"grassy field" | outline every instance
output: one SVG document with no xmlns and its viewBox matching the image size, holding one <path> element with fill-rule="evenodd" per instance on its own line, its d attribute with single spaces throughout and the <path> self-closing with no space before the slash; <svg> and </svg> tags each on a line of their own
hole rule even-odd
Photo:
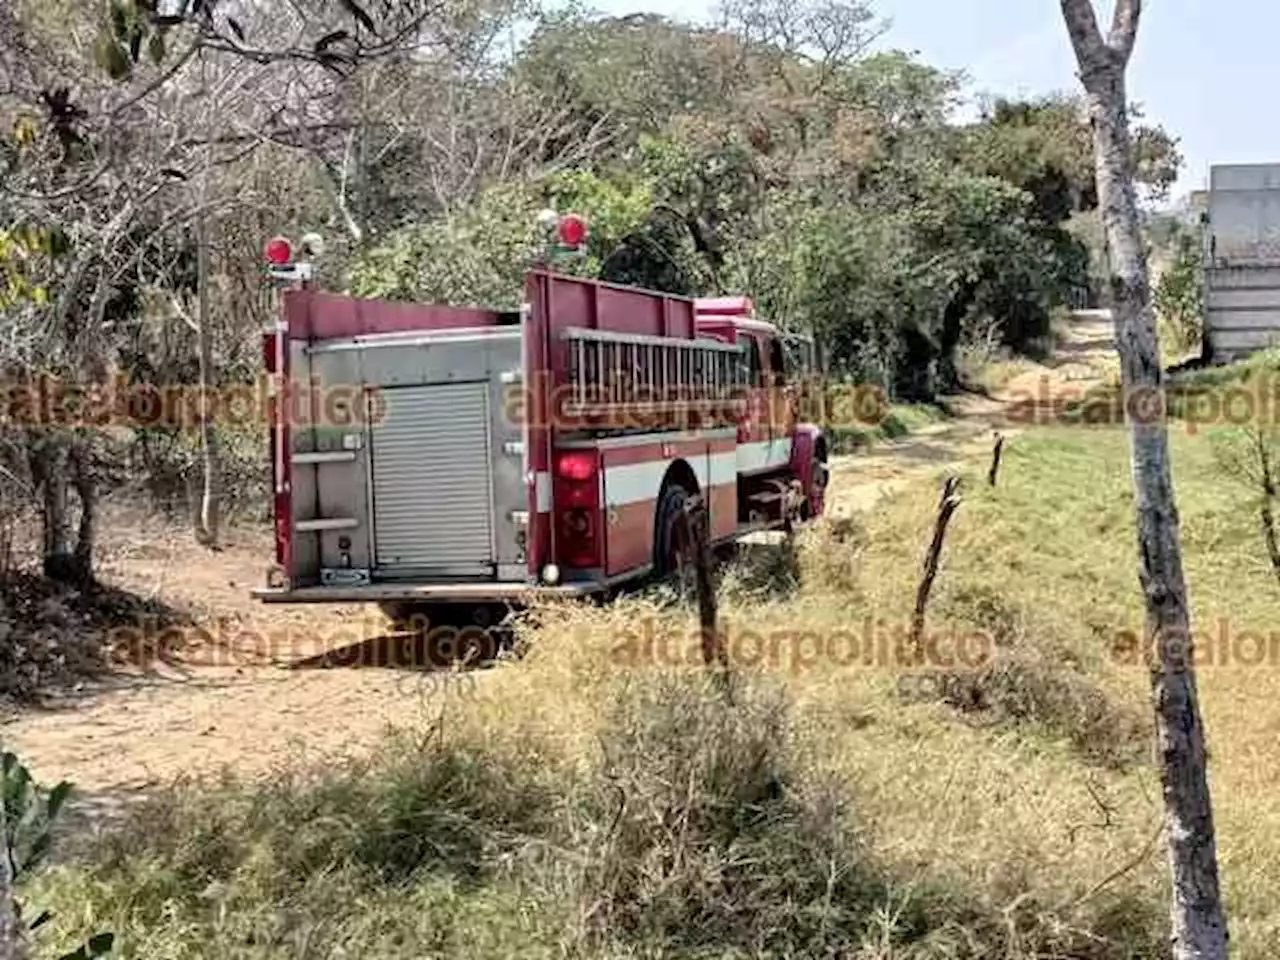
<svg viewBox="0 0 1280 960">
<path fill-rule="evenodd" d="M 1154 958 L 1167 956 L 1159 788 L 1151 765 L 1146 672 L 1127 632 L 1141 629 L 1125 436 L 1114 428 L 1035 428 L 1008 443 L 998 488 L 986 487 L 984 462 L 967 474 L 931 607 L 929 665 L 895 656 L 893 639 L 906 625 L 938 495 L 932 483 L 906 490 L 862 521 L 822 522 L 788 548 L 758 548 L 724 572 L 721 620 L 736 665 L 730 699 L 692 667 L 693 612 L 660 589 L 607 606 L 539 609 L 522 629 L 525 658 L 485 673 L 476 696 L 439 702 L 421 729 L 391 733 L 379 754 L 320 769 L 285 769 L 264 780 L 189 783 L 159 797 L 83 857 L 39 877 L 28 895 L 57 914 L 44 951 L 100 929 L 117 931 L 121 957 L 614 958 Z M 1280 637 L 1272 640 L 1280 600 L 1246 492 L 1223 478 L 1206 435 L 1174 428 L 1175 465 L 1194 618 L 1210 661 L 1200 667 L 1220 852 L 1236 957 L 1264 960 L 1280 940 L 1280 796 L 1274 789 L 1274 752 L 1280 730 Z"/>
</svg>

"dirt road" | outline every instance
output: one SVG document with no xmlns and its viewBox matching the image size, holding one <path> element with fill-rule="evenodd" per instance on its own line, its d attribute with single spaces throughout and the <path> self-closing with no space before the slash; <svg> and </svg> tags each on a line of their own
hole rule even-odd
<svg viewBox="0 0 1280 960">
<path fill-rule="evenodd" d="M 285 668 L 289 660 L 386 632 L 387 623 L 376 611 L 357 607 L 267 607 L 248 598 L 272 549 L 266 531 L 238 531 L 222 551 L 213 555 L 193 545 L 189 531 L 141 516 L 114 516 L 106 526 L 101 572 L 106 582 L 189 613 L 194 624 L 168 631 L 147 623 L 123 627 L 138 651 L 167 650 L 170 662 L 151 659 L 98 684 L 11 717 L 2 731 L 7 747 L 20 753 L 43 783 L 68 778 L 80 788 L 82 816 L 106 812 L 179 775 L 214 772 L 226 764 L 250 773 L 299 758 L 313 759 L 365 749 L 388 725 L 428 724 L 458 698 L 484 696 L 483 676 L 444 675 L 375 667 L 299 671 Z M 1104 314 L 1082 314 L 1071 327 L 1053 363 L 1014 379 L 997 398 L 952 398 L 957 417 L 905 439 L 834 461 L 830 508 L 837 515 L 867 509 L 880 497 L 959 462 L 989 457 L 995 429 L 1013 438 L 1021 427 L 1009 411 L 1051 400 L 1098 379 L 1112 359 L 1110 319 Z"/>
<path fill-rule="evenodd" d="M 920 430 L 900 440 L 882 443 L 866 453 L 836 459 L 832 464 L 833 484 L 828 507 L 834 515 L 845 515 L 870 508 L 879 498 L 963 462 L 990 457 L 997 431 L 1010 441 L 1029 424 L 1048 422 L 1057 404 L 1077 397 L 1098 384 L 1116 367 L 1114 333 L 1110 311 L 1079 311 L 1062 335 L 1053 359 L 1010 380 L 994 397 L 967 395 L 949 398 L 946 404 L 956 418 Z"/>
</svg>

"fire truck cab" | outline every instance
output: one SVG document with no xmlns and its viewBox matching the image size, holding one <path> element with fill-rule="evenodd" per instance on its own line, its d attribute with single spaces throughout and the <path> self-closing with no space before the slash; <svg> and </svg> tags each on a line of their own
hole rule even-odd
<svg viewBox="0 0 1280 960">
<path fill-rule="evenodd" d="M 820 428 L 800 421 L 801 393 L 814 367 L 814 345 L 757 318 L 748 298 L 690 299 L 535 269 L 526 274 L 523 308 L 515 312 L 390 302 L 323 293 L 311 286 L 309 265 L 292 264 L 295 283 L 283 291 L 280 321 L 265 336 L 265 361 L 272 384 L 271 454 L 273 463 L 275 562 L 256 597 L 268 602 L 375 602 L 394 605 L 519 603 L 539 593 L 587 595 L 673 568 L 686 548 L 675 530 L 688 501 L 695 498 L 714 544 L 821 515 L 827 476 L 827 446 Z"/>
</svg>

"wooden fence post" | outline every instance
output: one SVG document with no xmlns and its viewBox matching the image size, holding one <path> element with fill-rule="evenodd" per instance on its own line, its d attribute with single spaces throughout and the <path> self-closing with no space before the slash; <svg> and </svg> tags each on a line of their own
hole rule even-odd
<svg viewBox="0 0 1280 960">
<path fill-rule="evenodd" d="M 923 564 L 921 579 L 918 586 L 911 631 L 911 643 L 913 654 L 918 660 L 921 651 L 926 610 L 933 583 L 937 573 L 940 556 L 949 522 L 962 501 L 958 491 L 960 478 L 952 476 L 946 479 L 939 502 L 932 539 Z"/>
<path fill-rule="evenodd" d="M 715 671 L 726 692 L 729 696 L 729 666 L 728 655 L 717 625 L 718 614 L 716 590 L 712 574 L 712 564 L 708 525 L 708 515 L 701 497 L 693 497 L 687 501 L 683 517 L 689 548 L 689 555 L 694 569 L 704 666 Z"/>
<path fill-rule="evenodd" d="M 988 478 L 989 485 L 993 487 L 996 486 L 997 478 L 1001 457 L 1004 440 L 1004 436 L 997 431 L 993 452 L 992 464 L 989 471 Z"/>
</svg>

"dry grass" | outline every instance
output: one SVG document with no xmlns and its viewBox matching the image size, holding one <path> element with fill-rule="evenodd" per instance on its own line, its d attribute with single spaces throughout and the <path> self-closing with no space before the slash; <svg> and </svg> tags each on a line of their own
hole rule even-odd
<svg viewBox="0 0 1280 960">
<path fill-rule="evenodd" d="M 785 551 L 756 548 L 725 572 L 721 618 L 737 668 L 731 704 L 696 671 L 671 664 L 696 649 L 693 612 L 659 590 L 605 607 L 568 605 L 537 610 L 520 629 L 526 657 L 487 674 L 476 702 L 452 702 L 428 736 L 390 741 L 381 755 L 316 772 L 287 771 L 263 783 L 187 787 L 161 799 L 91 859 L 46 877 L 37 897 L 60 908 L 61 932 L 117 929 L 125 957 L 620 957 L 1143 958 L 1164 957 L 1164 861 L 1158 840 L 1159 786 L 1147 761 L 1146 673 L 1118 657 L 1125 631 L 1140 626 L 1125 438 L 1115 430 L 1040 429 L 1009 442 L 998 489 L 987 488 L 976 464 L 948 542 L 928 626 L 940 643 L 979 631 L 992 642 L 988 662 L 943 666 L 957 681 L 939 697 L 904 697 L 914 666 L 894 660 L 893 630 L 905 627 L 938 492 L 929 484 L 909 490 L 862 521 L 822 521 Z M 1237 957 L 1265 960 L 1280 940 L 1280 803 L 1269 772 L 1280 715 L 1276 659 L 1257 665 L 1209 665 L 1201 671 L 1221 853 Z M 1280 607 L 1252 521 L 1220 479 L 1204 438 L 1175 436 L 1187 571 L 1197 624 L 1268 631 Z M 877 628 L 890 662 L 863 662 Z M 650 640 L 677 637 L 658 664 Z"/>
</svg>

